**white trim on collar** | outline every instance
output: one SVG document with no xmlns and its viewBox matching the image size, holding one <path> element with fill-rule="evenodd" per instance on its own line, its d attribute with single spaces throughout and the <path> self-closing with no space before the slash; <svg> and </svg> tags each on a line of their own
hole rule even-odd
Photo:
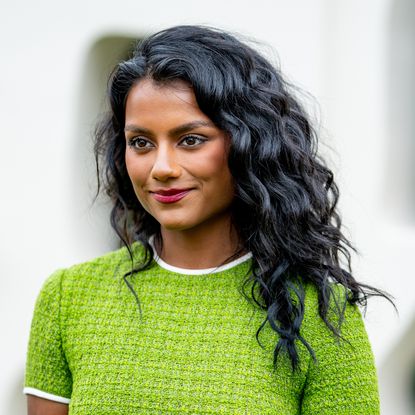
<svg viewBox="0 0 415 415">
<path fill-rule="evenodd" d="M 232 261 L 221 266 L 211 268 L 201 269 L 189 269 L 173 266 L 169 264 L 164 261 L 155 253 L 154 260 L 160 267 L 175 273 L 190 275 L 199 275 L 215 273 L 221 272 L 232 268 L 244 262 L 252 257 L 252 253 L 248 253 Z"/>
</svg>

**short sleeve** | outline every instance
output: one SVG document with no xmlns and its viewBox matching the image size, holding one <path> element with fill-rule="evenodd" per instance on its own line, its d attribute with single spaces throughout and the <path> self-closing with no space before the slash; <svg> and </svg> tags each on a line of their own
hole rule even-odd
<svg viewBox="0 0 415 415">
<path fill-rule="evenodd" d="M 68 403 L 71 396 L 72 386 L 72 377 L 67 363 L 62 345 L 61 320 L 61 312 L 60 308 L 61 296 L 61 281 L 64 271 L 57 271 L 46 280 L 37 299 L 33 316 L 27 354 L 24 393 L 34 395 L 59 402 Z"/>
<path fill-rule="evenodd" d="M 306 316 L 304 337 L 308 339 L 315 352 L 317 361 L 310 360 L 306 384 L 305 384 L 302 402 L 302 415 L 314 414 L 325 415 L 379 415 L 380 409 L 376 368 L 373 355 L 360 310 L 357 306 L 347 303 L 341 330 L 341 334 L 344 340 L 337 340 L 318 315 L 318 305 L 316 290 L 306 299 Z M 344 300 L 344 291 L 336 288 L 337 295 L 340 305 Z"/>
</svg>

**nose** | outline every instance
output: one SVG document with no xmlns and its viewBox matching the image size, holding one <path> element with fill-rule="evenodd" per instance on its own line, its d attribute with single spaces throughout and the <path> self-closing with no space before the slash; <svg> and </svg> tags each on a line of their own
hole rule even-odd
<svg viewBox="0 0 415 415">
<path fill-rule="evenodd" d="M 151 174 L 153 179 L 164 182 L 170 179 L 180 177 L 181 169 L 176 156 L 174 149 L 169 146 L 159 146 L 156 151 L 156 155 L 152 169 Z"/>
</svg>

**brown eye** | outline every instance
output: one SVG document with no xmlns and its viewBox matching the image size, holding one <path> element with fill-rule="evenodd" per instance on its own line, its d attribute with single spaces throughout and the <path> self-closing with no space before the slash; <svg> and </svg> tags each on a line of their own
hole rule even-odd
<svg viewBox="0 0 415 415">
<path fill-rule="evenodd" d="M 137 137 L 130 140 L 129 139 L 128 145 L 133 148 L 138 150 L 147 149 L 153 147 L 153 144 L 149 141 L 143 138 Z"/>
<path fill-rule="evenodd" d="M 193 147 L 201 144 L 207 140 L 198 136 L 190 135 L 185 137 L 181 140 L 180 144 L 186 147 Z"/>
<path fill-rule="evenodd" d="M 146 141 L 142 139 L 138 139 L 135 143 L 135 146 L 141 148 L 146 147 L 147 142 Z"/>
</svg>

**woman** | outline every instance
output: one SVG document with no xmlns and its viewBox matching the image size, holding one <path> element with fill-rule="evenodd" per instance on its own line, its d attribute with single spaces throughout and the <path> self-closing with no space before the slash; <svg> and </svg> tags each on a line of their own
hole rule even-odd
<svg viewBox="0 0 415 415">
<path fill-rule="evenodd" d="M 280 74 L 266 59 L 231 35 L 215 29 L 193 26 L 178 26 L 160 32 L 140 42 L 132 58 L 117 65 L 109 84 L 110 113 L 96 131 L 96 157 L 103 174 L 101 184 L 114 203 L 110 222 L 126 247 L 84 264 L 56 272 L 46 282 L 37 301 L 29 344 L 25 386 L 30 414 L 162 414 L 166 413 L 283 414 L 379 414 L 376 372 L 371 349 L 357 304 L 364 305 L 369 295 L 384 295 L 381 291 L 357 282 L 350 273 L 350 244 L 341 231 L 341 222 L 336 210 L 339 193 L 331 172 L 316 155 L 316 136 L 304 112 Z M 340 256 L 346 258 L 347 271 L 340 266 Z"/>
</svg>

